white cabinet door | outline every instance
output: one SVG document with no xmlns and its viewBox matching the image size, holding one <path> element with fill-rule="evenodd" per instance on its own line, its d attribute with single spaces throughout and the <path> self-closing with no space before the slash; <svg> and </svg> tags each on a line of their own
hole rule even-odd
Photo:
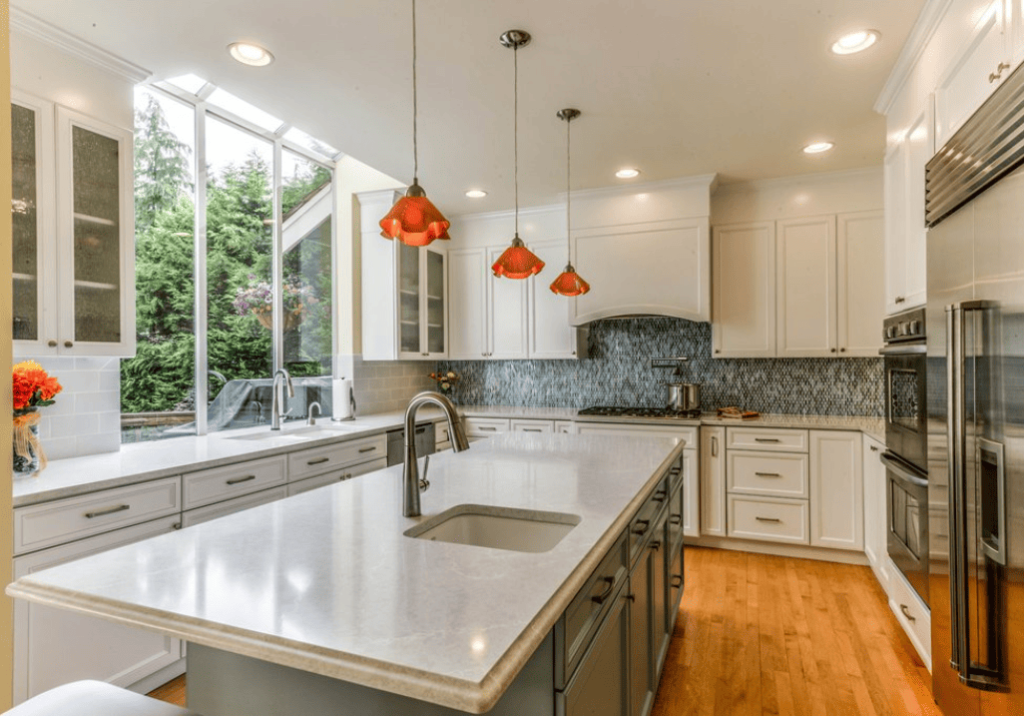
<svg viewBox="0 0 1024 716">
<path fill-rule="evenodd" d="M 836 318 L 837 314 L 836 261 L 836 229 L 834 216 L 778 221 L 776 242 L 777 300 L 777 356 L 782 358 L 799 357 L 828 357 L 837 353 Z"/>
<path fill-rule="evenodd" d="M 887 504 L 886 500 L 887 484 L 887 477 L 885 469 L 880 459 L 885 447 L 872 438 L 864 437 L 863 442 L 864 506 L 864 535 L 865 553 L 877 578 L 884 590 L 889 591 L 887 543 Z"/>
<path fill-rule="evenodd" d="M 14 647 L 15 651 L 14 687 L 16 704 L 67 682 L 85 679 L 107 681 L 122 687 L 129 686 L 181 659 L 181 642 L 167 636 L 17 599 L 15 603 Z M 44 569 L 172 531 L 180 518 L 175 515 L 34 553 L 14 559 L 14 577 L 18 578 Z"/>
<path fill-rule="evenodd" d="M 958 53 L 949 64 L 935 92 L 936 110 L 936 136 L 938 146 L 942 146 L 987 98 L 998 84 L 1009 75 L 1010 48 L 1004 0 L 992 0 Z"/>
<path fill-rule="evenodd" d="M 902 141 L 889 149 L 884 164 L 885 223 L 885 243 L 886 313 L 890 315 L 906 309 L 907 223 L 907 206 L 907 145 Z"/>
<path fill-rule="evenodd" d="M 861 433 L 836 431 L 810 431 L 810 477 L 811 545 L 849 550 L 864 551 L 863 471 Z"/>
<path fill-rule="evenodd" d="M 723 537 L 727 535 L 726 524 L 726 498 L 725 427 L 701 427 L 700 432 L 700 492 L 702 500 L 701 509 L 701 530 L 703 534 Z"/>
<path fill-rule="evenodd" d="M 512 432 L 535 433 L 551 433 L 555 432 L 555 422 L 550 420 L 530 419 L 510 419 L 510 429 Z"/>
<path fill-rule="evenodd" d="M 695 321 L 707 321 L 710 317 L 710 264 L 708 252 L 708 220 L 699 218 L 579 230 L 572 234 L 573 254 L 576 268 L 592 287 L 591 292 L 571 300 L 573 325 L 581 325 L 594 320 L 622 315 L 653 314 L 673 316 Z M 559 271 L 564 264 L 560 261 L 555 264 Z M 636 257 L 648 257 L 641 261 Z"/>
<path fill-rule="evenodd" d="M 1024 59 L 1024 13 L 1024 0 L 1007 0 L 1009 7 L 1009 19 L 1011 30 L 1011 63 L 1015 69 Z"/>
<path fill-rule="evenodd" d="M 489 279 L 489 293 L 490 297 L 488 314 L 489 336 L 488 358 L 499 359 L 522 359 L 528 357 L 527 334 L 527 287 L 529 282 L 538 280 L 536 276 L 526 279 L 512 279 L 495 277 L 489 268 L 501 255 L 506 247 L 489 248 L 486 275 Z"/>
<path fill-rule="evenodd" d="M 879 270 L 885 259 L 883 212 L 861 212 L 837 216 L 837 237 L 838 343 L 840 357 L 876 357 L 882 345 L 881 332 L 885 309 L 884 274 Z"/>
<path fill-rule="evenodd" d="M 924 305 L 926 301 L 927 280 L 926 273 L 926 245 L 927 231 L 925 227 L 925 178 L 926 166 L 935 153 L 932 102 L 930 97 L 926 110 L 913 122 L 906 135 L 906 187 L 907 195 L 905 200 L 907 229 L 905 235 L 906 243 L 903 294 L 906 299 L 901 305 L 901 310 Z"/>
<path fill-rule="evenodd" d="M 683 476 L 684 505 L 683 514 L 683 535 L 691 537 L 699 537 L 701 533 L 701 502 L 700 498 L 701 484 L 698 466 L 698 450 L 686 449 L 683 455 L 683 463 L 684 467 Z"/>
<path fill-rule="evenodd" d="M 776 346 L 776 280 L 775 225 L 771 222 L 752 224 L 715 227 L 712 244 L 714 301 L 713 334 L 714 358 L 743 357 L 774 357 Z"/>
<path fill-rule="evenodd" d="M 533 359 L 571 359 L 577 356 L 576 329 L 569 324 L 571 300 L 554 293 L 549 289 L 550 284 L 561 272 L 567 258 L 567 245 L 563 242 L 548 242 L 529 247 L 547 266 L 541 274 L 528 281 L 529 299 L 529 356 Z"/>
<path fill-rule="evenodd" d="M 487 337 L 488 275 L 486 263 L 487 253 L 485 249 L 452 250 L 448 256 L 449 290 L 449 357 L 454 360 L 479 360 L 486 357 L 488 350 Z"/>
</svg>

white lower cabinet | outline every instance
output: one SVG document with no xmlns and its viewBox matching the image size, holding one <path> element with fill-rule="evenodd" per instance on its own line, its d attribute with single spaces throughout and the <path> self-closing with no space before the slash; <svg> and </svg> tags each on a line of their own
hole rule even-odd
<svg viewBox="0 0 1024 716">
<path fill-rule="evenodd" d="M 14 681 L 15 704 L 55 687 L 79 679 L 96 679 L 127 687 L 179 660 L 182 656 L 181 641 L 162 635 L 113 623 L 105 620 L 17 600 L 15 606 L 14 650 L 15 654 Z M 179 526 L 179 515 L 162 518 L 15 558 L 14 571 L 15 578 L 171 531 Z"/>
<path fill-rule="evenodd" d="M 865 436 L 863 440 L 864 540 L 864 551 L 879 582 L 887 592 L 889 588 L 889 580 L 887 546 L 888 523 L 887 518 L 887 477 L 886 470 L 880 458 L 885 448 L 880 442 Z"/>
<path fill-rule="evenodd" d="M 864 549 L 863 475 L 861 432 L 810 431 L 810 444 L 811 544 L 815 546 L 860 551 Z"/>
<path fill-rule="evenodd" d="M 930 670 L 932 668 L 931 651 L 930 610 L 919 597 L 900 572 L 886 559 L 890 575 L 888 594 L 890 607 L 923 661 Z"/>
<path fill-rule="evenodd" d="M 700 482 L 699 489 L 701 497 L 701 534 L 720 537 L 726 536 L 726 494 L 725 429 L 720 427 L 701 427 L 700 432 Z"/>
<path fill-rule="evenodd" d="M 559 420 L 555 422 L 555 432 L 562 434 L 577 434 L 576 424 L 570 420 Z"/>
<path fill-rule="evenodd" d="M 514 419 L 510 420 L 511 432 L 536 433 L 553 433 L 555 429 L 554 421 L 534 419 Z"/>
<path fill-rule="evenodd" d="M 492 437 L 498 434 L 510 431 L 510 420 L 503 418 L 488 418 L 466 417 L 464 420 L 465 431 L 470 443 L 471 442 Z"/>
<path fill-rule="evenodd" d="M 736 494 L 730 494 L 728 498 L 728 514 L 729 536 L 737 538 L 809 545 L 809 510 L 807 501 Z"/>
<path fill-rule="evenodd" d="M 369 473 L 385 469 L 387 465 L 387 458 L 382 458 L 377 460 L 337 470 L 337 471 L 289 483 L 287 487 L 287 496 L 291 496 L 350 479 Z"/>
<path fill-rule="evenodd" d="M 209 505 L 184 512 L 182 518 L 182 527 L 189 527 L 209 521 L 254 507 L 276 501 L 285 498 L 288 494 L 286 486 L 281 486 Z"/>
</svg>

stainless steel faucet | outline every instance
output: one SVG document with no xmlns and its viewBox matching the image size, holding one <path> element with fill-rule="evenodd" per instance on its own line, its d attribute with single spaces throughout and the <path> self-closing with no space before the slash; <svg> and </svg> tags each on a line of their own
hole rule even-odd
<svg viewBox="0 0 1024 716">
<path fill-rule="evenodd" d="M 308 419 L 307 421 L 309 426 L 315 426 L 317 417 L 322 417 L 322 407 L 318 401 L 314 401 L 309 407 L 307 411 L 308 415 Z M 314 416 L 314 407 L 316 409 L 316 413 Z"/>
<path fill-rule="evenodd" d="M 278 379 L 282 377 L 285 379 L 288 391 L 288 398 L 294 397 L 294 391 L 292 381 L 289 373 L 286 369 L 282 368 L 275 372 L 273 378 L 272 392 L 271 421 L 272 419 L 271 430 L 277 431 L 281 429 L 281 416 L 287 413 L 281 413 L 281 402 Z"/>
<path fill-rule="evenodd" d="M 415 415 L 420 406 L 427 404 L 434 404 L 442 409 L 447 419 L 454 452 L 460 452 L 470 447 L 454 404 L 445 396 L 437 392 L 427 391 L 418 394 L 411 399 L 406 411 L 404 437 L 405 457 L 403 473 L 403 515 L 407 517 L 420 516 L 420 492 L 426 489 L 428 483 L 420 479 L 417 458 L 415 440 Z"/>
</svg>

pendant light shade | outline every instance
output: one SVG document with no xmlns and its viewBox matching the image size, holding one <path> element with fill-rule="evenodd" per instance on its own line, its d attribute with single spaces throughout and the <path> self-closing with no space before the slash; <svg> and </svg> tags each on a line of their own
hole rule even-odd
<svg viewBox="0 0 1024 716">
<path fill-rule="evenodd" d="M 519 236 L 518 231 L 518 49 L 528 44 L 531 39 L 530 33 L 520 30 L 510 30 L 500 36 L 501 45 L 514 50 L 514 142 L 515 210 L 515 234 L 511 244 L 493 265 L 492 270 L 495 276 L 513 279 L 525 279 L 540 272 L 546 264 L 529 250 Z"/>
<path fill-rule="evenodd" d="M 418 247 L 426 246 L 436 239 L 446 240 L 450 239 L 447 231 L 451 224 L 430 201 L 418 181 L 418 143 L 417 130 L 418 110 L 416 64 L 417 54 L 416 31 L 416 0 L 412 0 L 413 137 L 414 161 L 414 179 L 405 196 L 400 199 L 380 222 L 382 237 L 389 239 L 396 239 L 408 245 Z"/>
<path fill-rule="evenodd" d="M 558 276 L 550 286 L 550 290 L 555 294 L 567 297 L 573 297 L 585 294 L 590 291 L 590 285 L 577 274 L 571 262 L 571 241 L 570 237 L 571 217 L 571 121 L 579 117 L 582 113 L 577 109 L 568 108 L 558 111 L 557 116 L 567 123 L 567 233 L 568 252 L 570 257 L 563 273 Z"/>
</svg>

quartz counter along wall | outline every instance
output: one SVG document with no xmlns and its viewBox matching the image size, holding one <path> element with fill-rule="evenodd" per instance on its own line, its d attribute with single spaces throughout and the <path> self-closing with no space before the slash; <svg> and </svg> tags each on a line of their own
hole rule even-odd
<svg viewBox="0 0 1024 716">
<path fill-rule="evenodd" d="M 765 413 L 877 416 L 883 415 L 883 371 L 881 358 L 799 359 L 712 359 L 711 324 L 656 317 L 599 321 L 590 326 L 590 358 L 578 361 L 450 361 L 439 363 L 439 370 L 454 370 L 461 376 L 452 393 L 457 404 L 465 405 L 544 406 L 578 408 L 601 405 L 662 407 L 666 402 L 665 383 L 673 381 L 671 369 L 651 368 L 651 359 L 682 355 L 691 358 L 682 368 L 682 381 L 702 384 L 702 407 L 705 411 L 732 405 Z"/>
</svg>

